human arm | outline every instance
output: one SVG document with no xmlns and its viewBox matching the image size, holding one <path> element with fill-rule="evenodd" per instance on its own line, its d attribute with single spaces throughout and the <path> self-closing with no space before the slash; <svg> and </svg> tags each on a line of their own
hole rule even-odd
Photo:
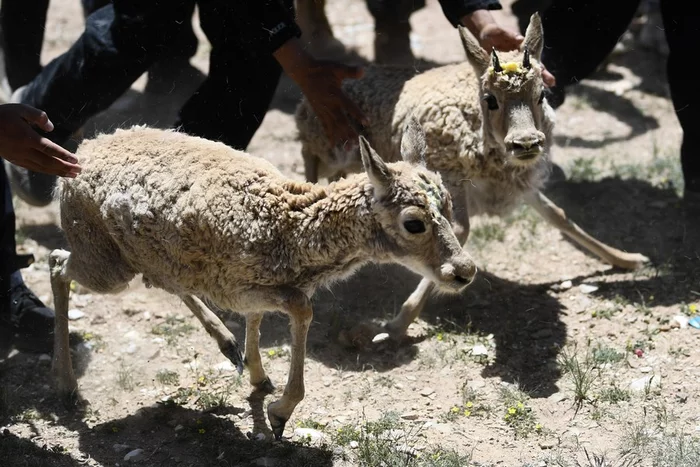
<svg viewBox="0 0 700 467">
<path fill-rule="evenodd" d="M 45 112 L 23 104 L 2 104 L 0 108 L 0 157 L 19 166 L 38 172 L 72 178 L 76 177 L 82 170 L 77 159 L 74 155 L 35 131 L 34 126 L 49 133 L 54 127 Z"/>
<path fill-rule="evenodd" d="M 273 54 L 284 70 L 298 85 L 308 100 L 322 124 L 327 137 L 332 144 L 345 146 L 357 144 L 358 135 L 353 124 L 353 120 L 362 125 L 368 125 L 368 121 L 362 111 L 342 90 L 342 80 L 347 79 L 356 79 L 362 76 L 363 71 L 360 67 L 349 66 L 329 61 L 315 59 L 303 49 L 298 39 L 294 38 L 288 41 Z"/>
</svg>

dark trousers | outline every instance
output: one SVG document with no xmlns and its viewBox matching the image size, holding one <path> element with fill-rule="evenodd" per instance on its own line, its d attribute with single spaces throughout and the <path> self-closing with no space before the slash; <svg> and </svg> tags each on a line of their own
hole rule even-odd
<svg viewBox="0 0 700 467">
<path fill-rule="evenodd" d="M 59 143 L 64 142 L 92 116 L 110 106 L 151 65 L 170 51 L 171 44 L 186 30 L 191 19 L 188 0 L 142 0 L 138 2 L 115 0 L 111 4 L 101 8 L 87 18 L 85 31 L 69 50 L 48 64 L 26 89 L 22 102 L 42 109 L 51 116 L 56 128 L 48 137 Z M 208 76 L 202 85 L 181 109 L 178 124 L 184 132 L 220 141 L 237 148 L 245 148 L 261 123 L 271 101 L 281 74 L 281 68 L 271 55 L 258 56 L 236 41 L 236 18 L 235 3 L 224 0 L 199 0 L 200 23 L 212 46 Z"/>
<path fill-rule="evenodd" d="M 49 0 L 1 0 L 0 5 L 0 28 L 2 32 L 2 45 L 5 63 L 6 73 L 10 87 L 14 90 L 30 82 L 41 70 L 41 64 L 40 59 Z"/>
<path fill-rule="evenodd" d="M 9 184 L 4 167 L 4 162 L 0 161 L 0 295 L 4 294 L 9 288 L 9 276 L 15 269 L 15 257 L 16 253 L 15 236 L 15 216 L 12 203 L 12 197 Z"/>
<path fill-rule="evenodd" d="M 613 49 L 618 40 L 627 29 L 639 5 L 640 0 L 618 0 L 612 8 L 610 2 L 602 0 L 554 0 L 551 5 L 543 14 L 543 23 L 545 42 L 543 61 L 545 65 L 556 77 L 558 86 L 567 86 L 589 76 Z M 693 57 L 700 45 L 700 16 L 689 15 L 682 1 L 661 0 L 660 5 L 669 51 L 667 66 L 667 76 L 672 101 L 683 132 L 681 151 L 681 161 L 687 190 L 700 191 L 700 115 L 697 111 L 700 106 L 700 98 L 686 63 L 689 57 Z"/>
</svg>

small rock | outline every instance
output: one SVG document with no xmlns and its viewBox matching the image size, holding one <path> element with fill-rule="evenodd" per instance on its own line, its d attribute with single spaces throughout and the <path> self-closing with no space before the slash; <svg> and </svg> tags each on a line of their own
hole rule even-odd
<svg viewBox="0 0 700 467">
<path fill-rule="evenodd" d="M 126 454 L 123 460 L 126 462 L 139 462 L 144 459 L 143 458 L 143 449 L 135 449 Z"/>
<path fill-rule="evenodd" d="M 147 321 L 149 321 L 152 317 L 151 313 L 149 311 L 145 311 L 143 314 L 143 319 Z"/>
<path fill-rule="evenodd" d="M 435 390 L 429 387 L 426 387 L 420 391 L 420 395 L 426 397 L 430 396 L 430 395 L 434 394 Z"/>
<path fill-rule="evenodd" d="M 353 440 L 354 441 L 350 441 L 349 446 L 353 449 L 357 449 L 359 447 L 359 443 L 357 441 Z"/>
<path fill-rule="evenodd" d="M 137 345 L 133 343 L 131 343 L 127 345 L 127 346 L 124 350 L 125 353 L 130 354 L 135 354 L 138 349 Z"/>
<path fill-rule="evenodd" d="M 642 373 L 649 373 L 653 371 L 653 368 L 648 366 L 644 367 L 640 367 L 639 370 Z"/>
<path fill-rule="evenodd" d="M 414 412 L 409 412 L 407 413 L 402 415 L 401 418 L 407 420 L 415 420 L 419 418 L 419 414 Z"/>
<path fill-rule="evenodd" d="M 412 456 L 417 456 L 418 454 L 418 450 L 406 444 L 401 444 L 396 447 L 396 451 L 408 454 Z"/>
<path fill-rule="evenodd" d="M 645 391 L 648 389 L 652 390 L 660 387 L 661 383 L 661 378 L 657 375 L 649 375 L 642 378 L 637 379 L 633 381 L 629 384 L 629 389 L 633 391 Z"/>
<path fill-rule="evenodd" d="M 265 434 L 261 433 L 259 433 L 253 438 L 257 441 L 264 441 L 266 438 Z"/>
<path fill-rule="evenodd" d="M 579 285 L 579 291 L 584 294 L 588 294 L 597 291 L 599 288 L 596 286 L 584 283 Z"/>
<path fill-rule="evenodd" d="M 68 319 L 71 320 L 77 320 L 82 318 L 86 315 L 83 311 L 76 309 L 70 309 L 68 312 Z"/>
<path fill-rule="evenodd" d="M 184 429 L 184 426 L 180 424 L 178 424 L 178 425 L 174 427 L 174 431 L 177 432 L 178 432 Z"/>
<path fill-rule="evenodd" d="M 477 344 L 473 346 L 471 350 L 471 354 L 474 356 L 487 356 L 488 354 L 488 349 L 483 345 L 481 344 Z"/>
<path fill-rule="evenodd" d="M 686 403 L 689 397 L 689 394 L 685 393 L 678 393 L 680 394 L 676 394 L 676 399 L 681 403 Z"/>
<path fill-rule="evenodd" d="M 689 322 L 689 318 L 687 316 L 683 315 L 678 315 L 673 317 L 673 319 L 672 323 L 676 323 L 681 329 L 683 329 L 687 327 Z"/>
<path fill-rule="evenodd" d="M 130 340 L 136 339 L 139 338 L 139 333 L 135 330 L 131 330 L 123 335 L 124 338 Z"/>
<path fill-rule="evenodd" d="M 373 343 L 378 343 L 386 340 L 390 337 L 388 333 L 380 333 L 376 335 L 375 335 L 373 339 L 372 340 Z"/>
<path fill-rule="evenodd" d="M 129 446 L 124 444 L 114 444 L 113 446 L 113 450 L 118 453 L 126 450 L 130 447 Z"/>
<path fill-rule="evenodd" d="M 313 443 L 322 441 L 326 437 L 323 433 L 317 430 L 309 428 L 296 428 L 294 431 L 294 436 L 300 440 L 309 440 Z"/>
<path fill-rule="evenodd" d="M 572 286 L 573 285 L 571 280 L 566 280 L 559 284 L 559 289 L 562 290 L 567 290 L 571 288 Z"/>
<path fill-rule="evenodd" d="M 51 361 L 52 359 L 52 357 L 50 355 L 46 354 L 41 354 L 38 358 L 39 361 Z"/>
<path fill-rule="evenodd" d="M 659 326 L 659 330 L 662 332 L 666 332 L 670 331 L 672 326 L 669 324 L 663 324 Z"/>
<path fill-rule="evenodd" d="M 543 440 L 538 443 L 540 448 L 544 450 L 551 449 L 555 448 L 557 445 L 557 441 L 553 439 L 548 439 L 550 440 Z"/>
<path fill-rule="evenodd" d="M 221 372 L 229 372 L 234 370 L 234 368 L 232 364 L 229 360 L 226 360 L 219 363 L 214 366 L 215 369 Z"/>
</svg>

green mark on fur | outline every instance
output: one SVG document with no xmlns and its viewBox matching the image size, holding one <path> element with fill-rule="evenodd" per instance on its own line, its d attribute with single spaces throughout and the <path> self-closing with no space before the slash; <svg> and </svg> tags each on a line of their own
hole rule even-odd
<svg viewBox="0 0 700 467">
<path fill-rule="evenodd" d="M 428 201 L 431 212 L 435 217 L 441 216 L 441 211 L 443 207 L 442 192 L 441 188 L 437 185 L 421 177 L 418 180 L 418 185 L 424 192 Z"/>
</svg>

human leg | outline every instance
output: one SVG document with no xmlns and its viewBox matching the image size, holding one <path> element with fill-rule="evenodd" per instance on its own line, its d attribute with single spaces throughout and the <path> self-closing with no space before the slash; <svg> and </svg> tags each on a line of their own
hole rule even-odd
<svg viewBox="0 0 700 467">
<path fill-rule="evenodd" d="M 262 122 L 272 100 L 282 72 L 281 67 L 270 54 L 258 54 L 236 42 L 234 33 L 236 21 L 236 6 L 220 0 L 199 1 L 201 27 L 212 44 L 209 74 L 200 87 L 181 109 L 176 125 L 186 133 L 222 142 L 237 149 L 245 149 Z"/>
<path fill-rule="evenodd" d="M 621 0 L 615 4 L 615 8 L 609 8 L 609 4 L 603 0 L 553 0 L 550 5 L 542 14 L 545 45 L 542 58 L 544 64 L 557 80 L 557 85 L 549 90 L 553 93 L 548 100 L 554 109 L 563 103 L 565 87 L 574 84 L 590 75 L 614 48 L 618 40 L 629 26 L 639 4 L 639 0 Z"/>
<path fill-rule="evenodd" d="M 15 90 L 31 81 L 41 70 L 40 58 L 44 36 L 44 32 L 49 0 L 3 0 L 0 4 L 0 28 L 2 32 L 2 46 L 4 54 L 6 76 L 11 90 Z"/>
<path fill-rule="evenodd" d="M 415 59 L 411 50 L 410 37 L 411 27 L 409 21 L 411 14 L 425 6 L 425 0 L 366 0 L 367 7 L 375 21 L 375 39 L 374 44 L 375 62 L 385 64 L 403 64 L 410 63 Z"/>
<path fill-rule="evenodd" d="M 689 79 L 687 59 L 697 50 L 700 27 L 695 16 L 689 15 L 679 2 L 661 1 L 661 9 L 665 33 L 668 44 L 669 51 L 667 63 L 667 74 L 671 97 L 683 134 L 681 146 L 681 162 L 684 177 L 686 193 L 698 197 L 700 193 L 700 115 L 696 110 L 700 104 L 700 98 L 694 85 L 694 81 Z"/>
<path fill-rule="evenodd" d="M 20 335 L 16 342 L 16 346 L 21 349 L 44 352 L 50 351 L 54 322 L 54 311 L 45 306 L 25 284 L 18 268 L 16 256 L 15 233 L 15 217 L 9 183 L 4 169 L 0 169 L 0 326 Z"/>
</svg>

